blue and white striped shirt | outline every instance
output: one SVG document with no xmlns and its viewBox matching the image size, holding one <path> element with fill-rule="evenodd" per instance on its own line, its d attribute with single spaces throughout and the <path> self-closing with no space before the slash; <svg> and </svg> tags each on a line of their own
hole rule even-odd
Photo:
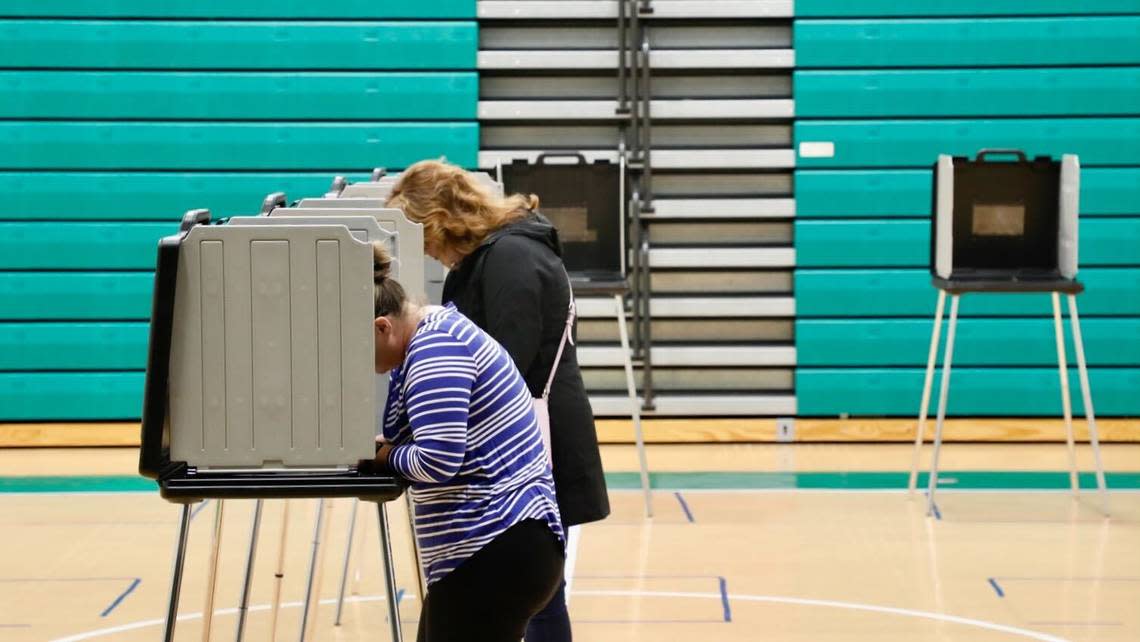
<svg viewBox="0 0 1140 642">
<path fill-rule="evenodd" d="M 392 372 L 383 427 L 384 437 L 394 444 L 388 463 L 395 472 L 413 481 L 411 494 L 415 507 L 415 529 L 429 584 L 439 580 L 511 526 L 525 519 L 543 519 L 560 540 L 565 541 L 556 504 L 551 470 L 547 462 L 530 393 L 506 350 L 450 304 L 429 314 L 416 328 L 403 363 Z"/>
</svg>

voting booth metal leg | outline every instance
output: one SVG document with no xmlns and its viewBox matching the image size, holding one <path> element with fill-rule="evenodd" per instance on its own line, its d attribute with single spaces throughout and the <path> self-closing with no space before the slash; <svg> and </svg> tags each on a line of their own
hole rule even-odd
<svg viewBox="0 0 1140 642">
<path fill-rule="evenodd" d="M 386 597 L 392 642 L 402 642 L 401 626 L 396 581 L 386 508 L 384 503 L 377 503 L 378 511 L 379 533 L 384 574 L 387 593 Z M 426 598 L 426 594 L 421 596 L 421 601 Z"/>
<path fill-rule="evenodd" d="M 1059 293 L 1055 292 L 1051 296 L 1052 302 L 1055 336 L 1060 382 L 1063 415 L 1066 431 L 1066 439 L 1068 455 L 1070 486 L 1073 496 L 1079 495 L 1079 487 L 1072 416 L 1072 407 L 1062 318 Z"/>
<path fill-rule="evenodd" d="M 212 627 L 212 622 L 214 611 L 214 601 L 216 589 L 222 528 L 224 513 L 224 500 L 217 500 L 216 506 L 208 571 L 205 606 L 203 610 L 203 621 L 202 638 L 203 642 L 209 642 Z"/>
<path fill-rule="evenodd" d="M 944 290 L 939 290 L 935 316 L 930 345 L 918 420 L 914 445 L 911 469 L 908 484 L 908 491 L 912 496 L 916 489 L 920 456 L 925 434 L 926 423 L 928 415 L 934 372 L 937 360 L 937 353 L 940 340 L 945 304 L 946 294 Z"/>
<path fill-rule="evenodd" d="M 939 467 L 939 458 L 948 399 L 952 362 L 960 295 L 952 293 L 947 341 L 944 354 L 942 378 L 940 384 L 940 395 L 937 414 L 932 460 L 928 483 L 928 497 L 927 516 L 934 515 L 935 497 Z"/>
<path fill-rule="evenodd" d="M 281 532 L 275 576 L 274 597 L 272 607 L 271 626 L 269 640 L 276 640 L 276 631 L 280 607 L 283 580 L 284 576 L 284 567 L 288 527 L 290 500 L 286 499 L 284 502 L 281 521 Z"/>
<path fill-rule="evenodd" d="M 619 330 L 631 414 L 639 460 L 641 481 L 644 497 L 646 516 L 651 518 L 653 514 L 648 468 L 640 415 L 640 403 L 637 396 L 628 332 L 624 307 L 624 295 L 616 294 L 614 298 Z"/>
<path fill-rule="evenodd" d="M 1103 512 L 1105 516 L 1109 515 L 1109 503 L 1097 429 L 1085 356 L 1077 306 L 1075 295 L 1070 294 L 1068 298 L 1070 317 L 1078 366 L 1079 378 L 1091 445 L 1093 451 L 1096 469 L 1096 479 Z"/>
<path fill-rule="evenodd" d="M 421 597 L 426 595 L 427 587 L 415 530 L 414 519 L 414 507 L 410 494 L 405 493 L 410 537 L 410 547 L 418 585 Z M 338 596 L 335 625 L 339 626 L 341 623 L 349 566 L 350 553 L 355 532 L 356 514 L 358 501 L 353 507 L 346 547 L 344 567 Z"/>
<path fill-rule="evenodd" d="M 318 505 L 314 528 L 312 548 L 301 619 L 299 641 L 304 642 L 306 635 L 311 614 L 314 590 L 314 583 L 318 562 L 321 530 L 324 518 L 325 504 L 325 499 L 318 499 Z"/>
<path fill-rule="evenodd" d="M 253 517 L 243 585 L 239 606 L 235 641 L 240 642 L 243 638 L 251 591 L 252 577 L 264 500 L 256 499 Z"/>
<path fill-rule="evenodd" d="M 421 598 L 427 595 L 427 589 L 426 574 L 422 563 L 422 559 L 415 527 L 414 516 L 415 510 L 410 491 L 404 495 L 408 520 L 411 550 L 417 579 L 418 587 L 420 591 Z"/>
<path fill-rule="evenodd" d="M 350 515 L 349 525 L 345 549 L 342 575 L 339 588 L 334 626 L 340 626 L 342 618 L 342 614 L 346 588 L 350 565 L 352 547 L 355 530 L 357 513 L 359 506 L 359 499 L 354 499 Z"/>
<path fill-rule="evenodd" d="M 163 641 L 168 642 L 173 642 L 176 623 L 178 606 L 188 537 L 191 512 L 190 504 L 182 504 L 181 517 L 173 564 L 171 585 Z"/>
</svg>

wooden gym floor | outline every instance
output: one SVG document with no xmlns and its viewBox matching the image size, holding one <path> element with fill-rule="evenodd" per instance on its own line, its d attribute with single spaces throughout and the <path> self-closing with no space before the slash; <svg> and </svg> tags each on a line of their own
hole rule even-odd
<svg viewBox="0 0 1140 642">
<path fill-rule="evenodd" d="M 1064 488 L 1065 445 L 945 445 L 937 517 L 926 518 L 924 498 L 902 492 L 910 459 L 909 445 L 653 445 L 648 452 L 655 482 L 655 519 L 644 519 L 632 446 L 604 446 L 613 507 L 610 519 L 583 527 L 572 552 L 570 604 L 577 640 L 591 641 L 798 640 L 955 641 L 1056 640 L 1136 641 L 1140 633 L 1140 443 L 1104 446 L 1111 491 L 1111 519 L 1102 518 L 1094 492 L 1075 500 Z M 160 637 L 179 511 L 134 477 L 136 451 L 126 449 L 0 449 L 0 640 L 153 640 Z M 332 502 L 314 640 L 387 640 L 374 507 L 362 506 L 342 627 L 332 625 L 351 502 Z M 232 639 L 253 502 L 227 501 L 212 639 Z M 277 639 L 296 639 L 304 572 L 312 542 L 314 500 L 294 500 L 290 505 L 283 604 Z M 216 501 L 195 511 L 183 586 L 177 639 L 201 639 L 207 557 Z M 268 640 L 274 573 L 284 501 L 266 503 L 246 640 Z M 395 502 L 391 512 L 405 632 L 412 639 L 419 602 L 411 569 L 403 502 Z M 1081 447 L 1081 465 L 1089 471 L 1088 447 Z"/>
</svg>

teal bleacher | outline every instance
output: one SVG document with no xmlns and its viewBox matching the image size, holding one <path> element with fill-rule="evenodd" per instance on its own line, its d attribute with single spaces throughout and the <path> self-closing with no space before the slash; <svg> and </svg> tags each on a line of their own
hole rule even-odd
<svg viewBox="0 0 1140 642">
<path fill-rule="evenodd" d="M 265 194 L 281 190 L 294 197 L 323 193 L 336 173 L 361 181 L 373 167 L 401 168 L 419 159 L 441 156 L 474 167 L 478 150 L 475 1 L 346 0 L 333 6 L 304 0 L 190 0 L 89 2 L 85 0 L 8 0 L 0 4 L 0 187 L 6 201 L 0 207 L 0 421 L 131 420 L 139 418 L 156 241 L 173 230 L 185 210 L 205 206 L 217 217 L 255 214 Z"/>
<path fill-rule="evenodd" d="M 797 158 L 796 185 L 797 402 L 802 416 L 912 416 L 917 414 L 936 298 L 928 276 L 931 164 L 938 153 L 973 155 L 981 147 L 1019 147 L 1031 155 L 1073 153 L 1081 155 L 1080 278 L 1089 289 L 1078 298 L 1096 410 L 1107 417 L 1140 415 L 1140 236 L 1140 0 L 1029 0 L 1014 3 L 983 0 L 800 0 L 796 1 L 794 95 L 796 102 L 795 142 L 833 142 L 833 157 Z M 949 412 L 953 415 L 1014 416 L 1059 415 L 1061 408 L 1049 295 L 976 295 L 963 297 Z M 1069 336 L 1069 365 L 1075 364 Z"/>
</svg>

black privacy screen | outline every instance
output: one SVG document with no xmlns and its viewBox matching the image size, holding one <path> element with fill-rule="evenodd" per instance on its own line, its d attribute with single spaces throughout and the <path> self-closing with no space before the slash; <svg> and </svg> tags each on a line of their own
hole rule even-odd
<svg viewBox="0 0 1140 642">
<path fill-rule="evenodd" d="M 953 230 L 953 270 L 955 275 L 1017 273 L 1057 274 L 1058 269 L 1058 232 L 1060 163 L 1043 156 L 1028 162 L 1023 156 L 1015 160 L 988 161 L 980 155 L 977 161 L 954 157 Z"/>
<path fill-rule="evenodd" d="M 505 193 L 534 193 L 540 198 L 539 211 L 555 225 L 564 247 L 564 263 L 573 277 L 593 280 L 615 280 L 624 278 L 622 256 L 624 251 L 623 224 L 621 218 L 620 169 L 617 164 L 606 161 L 587 162 L 579 154 L 541 155 L 535 164 L 518 160 L 501 168 Z M 552 158 L 560 158 L 560 162 L 546 162 Z M 567 160 L 577 160 L 570 165 Z"/>
</svg>

